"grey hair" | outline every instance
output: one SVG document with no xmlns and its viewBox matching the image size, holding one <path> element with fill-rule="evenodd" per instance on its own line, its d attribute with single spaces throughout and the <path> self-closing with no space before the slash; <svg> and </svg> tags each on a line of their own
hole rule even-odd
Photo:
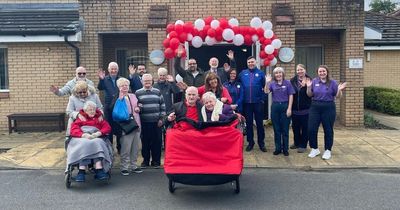
<svg viewBox="0 0 400 210">
<path fill-rule="evenodd" d="M 275 73 L 280 72 L 282 72 L 283 76 L 282 78 L 284 81 L 285 77 L 285 72 L 283 68 L 281 67 L 276 67 L 273 71 L 273 75 L 272 76 L 274 80 L 276 80 L 275 77 Z"/>
<path fill-rule="evenodd" d="M 202 97 L 202 100 L 204 104 L 205 100 L 210 99 L 214 100 L 215 102 L 217 99 L 214 93 L 209 91 L 209 92 L 204 93 Z"/>
<path fill-rule="evenodd" d="M 163 74 L 168 74 L 168 70 L 165 68 L 162 67 L 158 69 L 158 75 Z"/>
<path fill-rule="evenodd" d="M 95 104 L 93 101 L 88 101 L 86 102 L 85 102 L 83 106 L 83 110 L 85 110 L 85 111 L 89 108 L 91 107 L 96 108 L 97 108 L 96 102 Z"/>
<path fill-rule="evenodd" d="M 118 70 L 119 68 L 119 67 L 117 63 L 115 62 L 110 62 L 108 66 L 108 70 L 109 68 L 110 70 L 111 66 L 116 66 Z"/>
<path fill-rule="evenodd" d="M 153 79 L 153 76 L 151 74 L 145 73 L 147 74 L 143 74 L 142 79 L 143 81 L 144 77 L 148 77 L 152 79 Z"/>
<path fill-rule="evenodd" d="M 128 86 L 130 85 L 130 81 L 127 79 L 123 77 L 120 78 L 116 81 L 117 87 L 121 87 L 123 83 L 124 85 L 125 83 L 129 85 Z"/>
</svg>

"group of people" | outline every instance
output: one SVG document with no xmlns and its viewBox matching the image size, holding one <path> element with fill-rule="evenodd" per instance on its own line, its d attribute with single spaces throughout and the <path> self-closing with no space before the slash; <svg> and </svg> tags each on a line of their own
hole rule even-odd
<svg viewBox="0 0 400 210">
<path fill-rule="evenodd" d="M 260 150 L 266 153 L 265 132 L 263 124 L 264 106 L 268 93 L 272 93 L 272 106 L 271 115 L 274 133 L 275 147 L 274 155 L 280 154 L 289 155 L 289 148 L 296 149 L 300 153 L 305 152 L 309 141 L 311 151 L 308 156 L 312 158 L 320 154 L 317 142 L 318 126 L 322 123 L 325 135 L 325 151 L 322 159 L 330 159 L 333 142 L 333 125 L 336 117 L 335 98 L 340 97 L 347 83 L 339 84 L 330 77 L 328 67 L 323 65 L 318 68 L 317 77 L 312 79 L 308 76 L 304 65 L 300 64 L 296 66 L 296 75 L 290 80 L 285 80 L 285 70 L 278 66 L 272 71 L 272 75 L 267 75 L 256 66 L 256 58 L 251 56 L 247 60 L 247 69 L 236 71 L 233 51 L 228 51 L 229 64 L 225 63 L 222 68 L 218 68 L 220 62 L 214 57 L 209 60 L 210 70 L 204 71 L 197 67 L 197 61 L 193 58 L 188 60 L 188 69 L 181 68 L 180 52 L 174 61 L 175 72 L 182 78 L 183 82 L 176 82 L 165 68 L 158 68 L 158 79 L 155 83 L 152 75 L 147 73 L 145 65 L 129 66 L 129 75 L 126 79 L 119 75 L 119 68 L 116 62 L 109 63 L 107 76 L 103 70 L 98 71 L 99 80 L 97 89 L 104 92 L 104 107 L 101 102 L 92 81 L 86 78 L 86 70 L 83 66 L 76 69 L 76 77 L 61 88 L 51 85 L 50 90 L 58 96 L 70 95 L 66 111 L 69 117 L 67 136 L 71 137 L 67 149 L 68 162 L 76 162 L 80 165 L 76 181 L 85 181 L 85 171 L 89 162 L 93 163 L 96 173 L 95 178 L 105 179 L 112 159 L 107 151 L 107 142 L 99 138 L 108 136 L 112 144 L 114 134 L 116 137 L 116 146 L 121 158 L 120 174 L 141 173 L 144 167 L 159 167 L 161 163 L 162 137 L 162 126 L 172 125 L 181 127 L 193 126 L 193 122 L 228 121 L 239 113 L 245 117 L 248 144 L 245 150 L 250 152 L 255 145 L 253 123 L 256 122 L 257 142 Z M 134 120 L 138 128 L 126 131 L 114 114 L 121 106 L 130 118 L 125 120 Z M 289 147 L 289 122 L 292 121 L 294 144 Z M 137 160 L 140 143 L 143 161 L 139 167 Z M 79 142 L 86 142 L 81 145 L 84 151 L 78 151 Z M 183 97 L 175 96 L 184 91 Z M 93 156 L 90 152 L 100 154 Z"/>
</svg>

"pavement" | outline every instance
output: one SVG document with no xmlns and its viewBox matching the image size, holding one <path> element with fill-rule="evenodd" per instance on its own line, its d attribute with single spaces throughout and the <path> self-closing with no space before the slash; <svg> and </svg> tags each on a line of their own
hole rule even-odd
<svg viewBox="0 0 400 210">
<path fill-rule="evenodd" d="M 309 170 L 318 169 L 355 168 L 389 169 L 400 170 L 400 130 L 386 130 L 342 127 L 340 125 L 335 127 L 334 139 L 334 143 L 332 151 L 332 158 L 329 160 L 324 160 L 319 156 L 312 158 L 308 158 L 309 148 L 306 153 L 297 153 L 296 150 L 290 150 L 290 155 L 286 157 L 282 155 L 275 156 L 272 154 L 274 145 L 273 142 L 273 132 L 270 126 L 266 126 L 266 137 L 267 153 L 261 152 L 256 145 L 251 153 L 244 151 L 244 166 L 250 168 L 285 168 Z M 64 148 L 64 132 L 59 132 L 15 133 L 9 134 L 4 132 L 0 134 L 0 169 L 20 168 L 29 169 L 65 169 L 66 162 L 66 154 Z M 400 128 L 400 117 L 394 117 L 390 123 L 390 127 Z M 323 153 L 323 128 L 319 129 L 319 148 Z M 114 167 L 119 168 L 119 156 L 115 155 Z M 290 131 L 290 143 L 292 143 L 292 134 Z M 138 164 L 142 162 L 140 154 Z"/>
</svg>

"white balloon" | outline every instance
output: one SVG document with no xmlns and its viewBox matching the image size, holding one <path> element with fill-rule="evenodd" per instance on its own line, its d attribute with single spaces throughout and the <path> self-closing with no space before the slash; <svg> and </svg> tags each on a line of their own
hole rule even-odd
<svg viewBox="0 0 400 210">
<path fill-rule="evenodd" d="M 244 39 L 243 35 L 239 34 L 237 34 L 234 36 L 233 43 L 235 46 L 239 46 L 243 45 L 244 41 Z"/>
<path fill-rule="evenodd" d="M 254 17 L 250 22 L 250 26 L 257 29 L 258 28 L 262 27 L 262 20 L 258 17 Z"/>
<path fill-rule="evenodd" d="M 271 44 L 275 49 L 279 49 L 280 48 L 282 44 L 281 40 L 278 39 L 274 39 Z"/>
<path fill-rule="evenodd" d="M 233 30 L 228 28 L 229 29 L 224 29 L 222 35 L 222 36 L 226 41 L 230 41 L 233 40 L 234 36 L 234 32 Z"/>
<path fill-rule="evenodd" d="M 264 37 L 269 39 L 273 37 L 274 34 L 272 30 L 265 30 L 264 33 Z"/>
<path fill-rule="evenodd" d="M 210 24 L 211 28 L 216 29 L 218 28 L 220 24 L 218 20 L 212 20 Z"/>
<path fill-rule="evenodd" d="M 190 33 L 188 33 L 187 36 L 187 41 L 191 41 L 193 39 L 193 35 Z"/>
<path fill-rule="evenodd" d="M 195 36 L 194 38 L 193 36 L 192 43 L 193 47 L 198 48 L 202 46 L 203 42 L 202 38 L 199 36 Z"/>
<path fill-rule="evenodd" d="M 178 82 L 183 82 L 183 78 L 178 74 L 177 74 L 175 79 L 177 83 Z"/>
<path fill-rule="evenodd" d="M 277 60 L 278 59 L 274 58 L 270 61 L 270 66 L 275 66 L 277 64 Z"/>
<path fill-rule="evenodd" d="M 180 20 L 177 20 L 175 23 L 175 25 L 184 25 L 184 21 Z"/>
<path fill-rule="evenodd" d="M 253 35 L 252 37 L 252 41 L 255 42 L 257 42 L 259 38 L 258 35 Z"/>
<path fill-rule="evenodd" d="M 267 20 L 262 23 L 262 28 L 265 30 L 271 30 L 273 26 L 273 24 L 269 21 Z"/>
<path fill-rule="evenodd" d="M 216 39 L 208 36 L 206 36 L 205 41 L 205 43 L 209 46 L 211 46 L 215 44 L 216 43 Z"/>
<path fill-rule="evenodd" d="M 271 54 L 274 52 L 274 47 L 271 45 L 267 45 L 264 50 L 266 52 L 264 53 Z"/>
<path fill-rule="evenodd" d="M 197 19 L 194 23 L 195 28 L 200 31 L 201 30 L 204 28 L 205 24 L 204 20 L 202 19 Z"/>
<path fill-rule="evenodd" d="M 238 26 L 239 26 L 239 21 L 235 18 L 231 18 L 228 22 L 231 27 Z"/>
</svg>

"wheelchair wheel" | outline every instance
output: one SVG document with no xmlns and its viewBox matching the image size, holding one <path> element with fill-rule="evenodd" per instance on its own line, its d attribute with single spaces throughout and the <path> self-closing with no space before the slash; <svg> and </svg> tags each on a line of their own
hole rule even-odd
<svg viewBox="0 0 400 210">
<path fill-rule="evenodd" d="M 233 182 L 232 183 L 234 186 L 235 184 L 235 191 L 233 191 L 237 194 L 241 193 L 240 192 L 240 185 L 239 178 L 235 178 L 237 179 Z"/>
<path fill-rule="evenodd" d="M 67 172 L 65 175 L 65 185 L 67 189 L 68 187 L 68 190 L 71 186 L 71 172 Z"/>
<path fill-rule="evenodd" d="M 169 189 L 170 193 L 174 193 L 175 189 L 175 182 L 173 182 L 170 178 L 169 180 Z"/>
</svg>

